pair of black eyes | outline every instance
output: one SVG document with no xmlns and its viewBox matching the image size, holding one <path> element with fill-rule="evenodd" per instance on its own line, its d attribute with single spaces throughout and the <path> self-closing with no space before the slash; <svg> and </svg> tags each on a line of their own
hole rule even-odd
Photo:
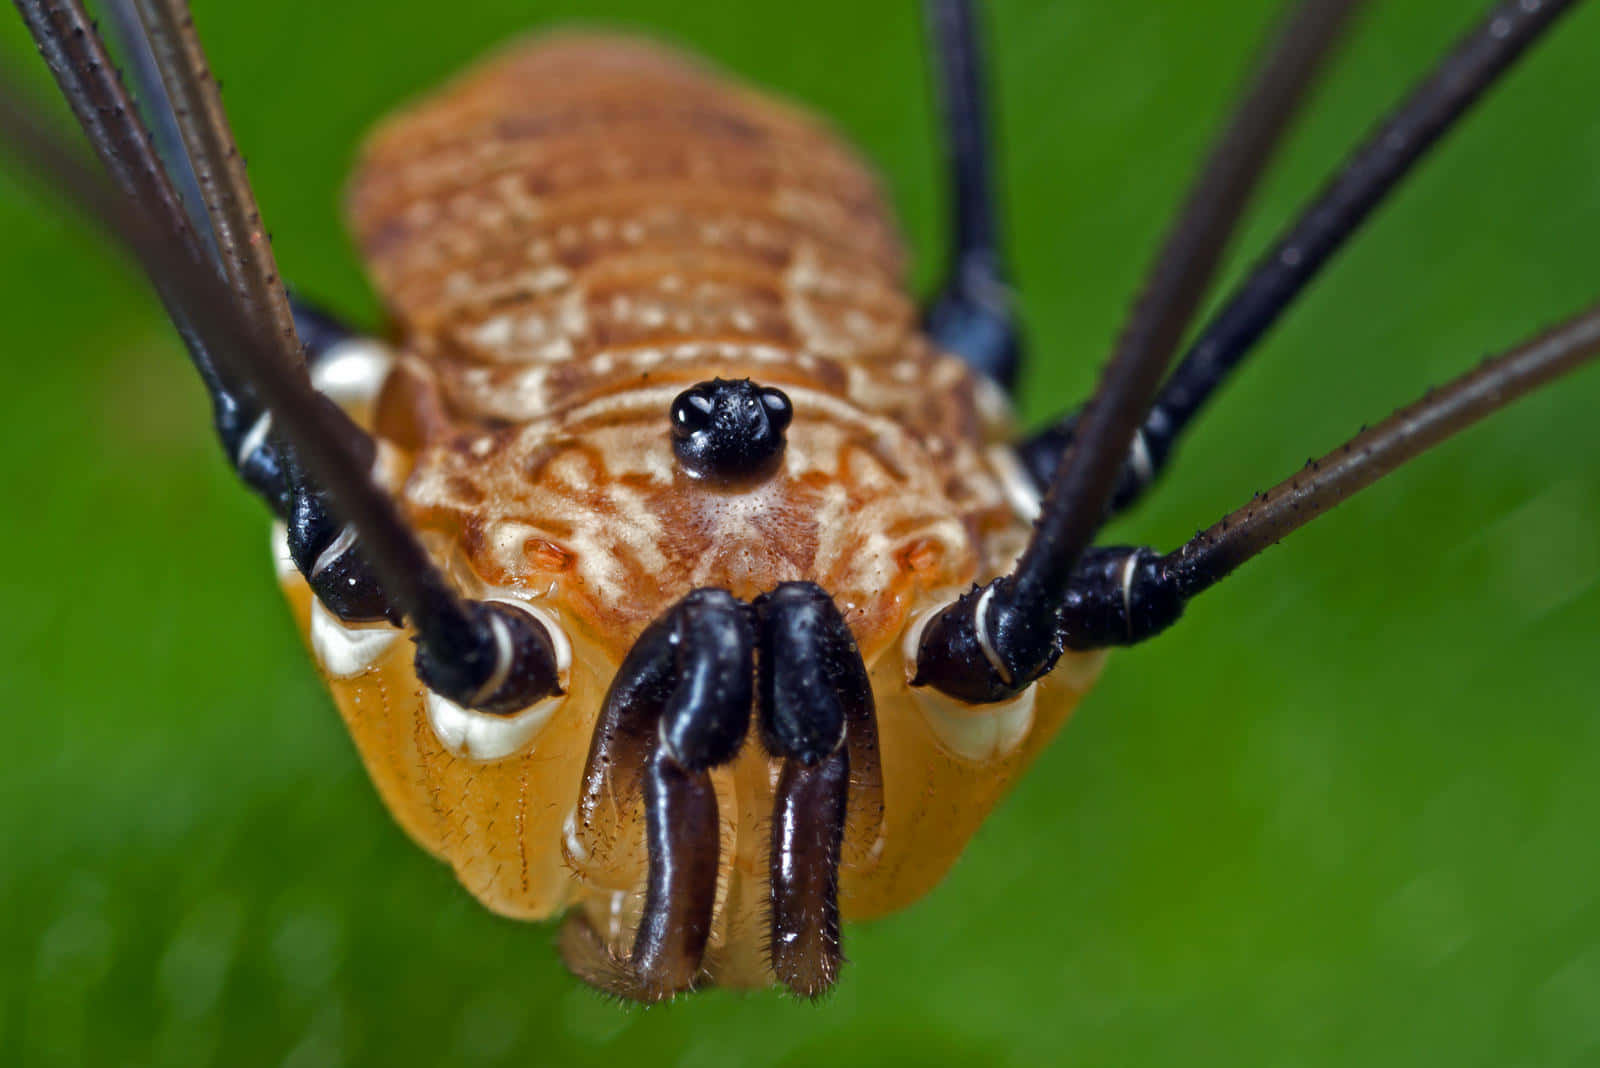
<svg viewBox="0 0 1600 1068">
<path fill-rule="evenodd" d="M 681 464 L 695 476 L 731 480 L 763 475 L 774 469 L 785 445 L 784 433 L 792 421 L 793 407 L 788 397 L 781 391 L 746 380 L 713 380 L 695 385 L 678 395 L 669 410 L 675 452 Z"/>
<path fill-rule="evenodd" d="M 691 388 L 678 395 L 671 408 L 671 417 L 674 435 L 684 436 L 711 429 L 715 426 L 718 406 L 728 403 L 728 386 L 750 385 L 765 414 L 769 425 L 780 435 L 792 421 L 793 405 L 784 393 L 774 388 L 754 386 L 746 380 L 735 383 L 715 380 Z"/>
</svg>

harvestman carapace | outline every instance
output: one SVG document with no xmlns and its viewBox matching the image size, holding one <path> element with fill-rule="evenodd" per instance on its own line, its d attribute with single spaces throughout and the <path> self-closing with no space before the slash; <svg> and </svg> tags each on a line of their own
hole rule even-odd
<svg viewBox="0 0 1600 1068">
<path fill-rule="evenodd" d="M 1003 439 L 1005 398 L 1020 359 L 995 219 L 973 13 L 963 2 L 929 3 L 953 179 L 955 250 L 948 282 L 919 325 L 898 285 L 899 245 L 868 171 L 814 122 L 648 44 L 612 38 L 563 38 L 513 48 L 378 132 L 353 184 L 352 224 L 398 326 L 392 349 L 360 338 L 289 298 L 280 282 L 216 92 L 182 0 L 142 0 L 113 10 L 161 152 L 152 143 L 78 2 L 16 1 L 111 181 L 90 174 L 8 90 L 3 127 L 25 164 L 118 236 L 143 262 L 206 384 L 227 456 L 279 517 L 283 583 L 374 778 L 401 823 L 494 909 L 535 919 L 569 909 L 562 951 L 579 976 L 613 992 L 650 1001 L 709 982 L 825 992 L 841 965 L 840 920 L 903 907 L 936 883 L 1006 785 L 1055 730 L 1093 679 L 1103 648 L 1141 642 L 1176 622 L 1186 602 L 1263 549 L 1423 450 L 1600 352 L 1600 310 L 1591 310 L 1472 371 L 1353 439 L 1170 553 L 1091 544 L 1108 516 L 1134 502 L 1161 472 L 1185 426 L 1371 210 L 1571 2 L 1516 0 L 1496 6 L 1392 113 L 1261 259 L 1167 373 L 1259 178 L 1356 3 L 1306 0 L 1290 12 L 1169 232 L 1093 398 L 1055 425 L 1019 443 Z"/>
</svg>

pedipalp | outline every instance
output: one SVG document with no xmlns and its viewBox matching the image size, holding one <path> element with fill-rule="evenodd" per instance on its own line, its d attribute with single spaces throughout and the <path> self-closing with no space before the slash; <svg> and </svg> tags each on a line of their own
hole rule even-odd
<svg viewBox="0 0 1600 1068">
<path fill-rule="evenodd" d="M 561 942 L 569 967 L 592 984 L 635 1000 L 656 1001 L 693 988 L 702 973 L 716 898 L 720 851 L 717 803 L 709 773 L 736 760 L 754 714 L 765 758 L 777 763 L 769 851 L 769 962 L 775 977 L 797 995 L 814 998 L 832 988 L 842 961 L 838 896 L 842 845 L 851 797 L 853 752 L 869 778 L 876 774 L 876 731 L 870 682 L 854 639 L 831 597 L 814 583 L 784 583 L 748 606 L 720 589 L 693 591 L 641 634 L 617 671 L 594 729 L 570 834 L 580 867 L 591 873 L 626 871 L 625 827 L 639 804 L 645 813 L 648 873 L 639 925 L 626 955 L 613 950 L 581 913 L 570 916 Z"/>
<path fill-rule="evenodd" d="M 875 765 L 876 731 L 872 690 L 859 650 L 841 614 L 827 593 L 813 583 L 787 583 L 758 599 L 755 605 L 761 631 L 758 696 L 761 734 L 769 752 L 784 761 L 775 796 L 770 851 L 770 958 L 775 975 L 795 994 L 815 998 L 832 987 L 843 962 L 838 894 L 839 867 L 846 826 L 854 758 L 866 769 Z"/>
</svg>

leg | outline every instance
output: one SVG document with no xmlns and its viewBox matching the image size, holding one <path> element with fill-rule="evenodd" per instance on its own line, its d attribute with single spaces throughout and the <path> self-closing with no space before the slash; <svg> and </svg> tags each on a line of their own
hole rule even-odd
<svg viewBox="0 0 1600 1068">
<path fill-rule="evenodd" d="M 927 0 L 926 17 L 936 57 L 936 78 L 942 110 L 951 189 L 953 233 L 949 276 L 924 316 L 927 336 L 1008 391 L 1013 388 L 1020 363 L 1019 335 L 1004 274 L 990 164 L 990 149 L 984 93 L 984 73 L 974 11 L 968 0 Z"/>
<path fill-rule="evenodd" d="M 1348 14 L 1354 0 L 1302 0 L 1253 77 L 1242 102 L 1209 154 L 1150 270 L 1079 427 L 1077 437 L 1052 478 L 1030 541 L 1011 572 L 955 601 L 930 622 L 924 632 L 914 681 L 971 702 L 993 702 L 1017 693 L 1052 667 L 1060 652 L 1056 622 L 1069 594 L 1072 572 L 1102 524 L 1139 426 L 1155 394 L 1163 371 L 1195 313 L 1254 188 Z"/>
<path fill-rule="evenodd" d="M 176 115 L 162 81 L 157 61 L 134 6 L 134 0 L 108 0 L 104 9 L 111 36 L 125 63 L 125 77 L 131 84 L 135 100 L 151 131 L 155 148 L 173 182 L 193 229 L 205 243 L 213 259 L 220 261 L 196 174 L 183 143 Z"/>
<path fill-rule="evenodd" d="M 125 76 L 133 88 L 134 99 L 151 130 L 154 147 L 165 172 L 170 177 L 194 232 L 202 239 L 213 262 L 222 262 L 198 177 L 167 87 L 163 83 L 160 63 L 135 6 L 136 0 L 108 0 L 105 6 L 107 26 L 126 67 Z M 336 345 L 357 335 L 326 311 L 290 292 L 289 305 L 297 335 L 305 350 L 308 364 L 314 368 L 320 358 Z"/>
<path fill-rule="evenodd" d="M 1091 550 L 1079 562 L 1059 625 L 1059 641 L 1068 648 L 1085 649 L 1135 644 L 1160 632 L 1177 619 L 1188 599 L 1221 581 L 1243 563 L 1404 463 L 1535 389 L 1600 358 L 1600 304 L 1565 323 L 1485 363 L 1341 445 L 1164 556 L 1147 548 L 1110 547 Z"/>
<path fill-rule="evenodd" d="M 541 625 L 525 612 L 459 598 L 402 519 L 392 499 L 369 478 L 371 441 L 340 409 L 312 390 L 288 302 L 270 259 L 251 195 L 184 6 L 176 0 L 148 0 L 172 33 L 152 38 L 152 52 L 176 99 L 201 98 L 177 124 L 205 189 L 208 177 L 219 187 L 206 208 L 223 262 L 213 261 L 196 234 L 79 0 L 17 0 L 17 6 L 111 181 L 87 172 L 26 105 L 0 92 L 0 134 L 18 150 L 15 157 L 47 187 L 65 196 L 135 254 L 157 290 L 209 391 L 228 456 L 281 517 L 310 514 L 296 559 L 314 590 L 338 603 L 329 583 L 344 588 L 355 574 L 371 576 L 385 616 L 403 615 L 418 632 L 417 675 L 447 698 L 492 712 L 515 710 L 561 689 L 551 642 Z M 335 513 L 351 520 L 347 527 L 331 521 Z"/>
<path fill-rule="evenodd" d="M 1532 6 L 1516 0 L 1496 7 L 1349 157 L 1325 187 L 1284 232 L 1194 340 L 1158 394 L 1136 437 L 1112 504 L 1114 512 L 1130 506 L 1161 473 L 1182 432 L 1307 285 L 1422 158 L 1570 4 L 1568 0 L 1549 0 Z M 1041 486 L 1047 485 L 1065 448 L 1073 438 L 1079 414 L 1075 412 L 1021 445 L 1023 460 Z"/>
<path fill-rule="evenodd" d="M 1053 628 L 1054 647 L 1080 650 L 1139 644 L 1177 622 L 1188 600 L 1216 584 L 1248 560 L 1391 471 L 1526 394 L 1600 358 L 1600 305 L 1596 305 L 1552 330 L 1480 366 L 1341 445 L 1164 556 L 1148 547 L 1100 547 L 1082 554 L 1069 580 Z M 925 641 L 919 653 L 919 674 L 923 658 L 956 683 L 931 680 L 947 693 L 996 670 L 982 639 L 962 646 L 946 638 L 932 644 Z M 957 603 L 970 612 L 982 604 L 982 594 L 969 594 Z M 965 675 L 948 671 L 951 664 L 965 668 Z M 980 691 L 967 700 L 986 700 Z"/>
<path fill-rule="evenodd" d="M 1199 371 L 1177 373 L 1173 380 L 1192 392 L 1168 406 L 1157 399 L 1157 379 L 1188 318 L 1184 313 L 1172 331 L 1173 310 L 1196 295 L 1195 282 L 1167 282 L 1186 254 L 1182 222 L 1139 305 L 1152 307 L 1136 313 L 1091 402 L 1071 425 L 1071 440 L 1054 475 L 1033 537 L 1013 572 L 954 602 L 927 627 L 918 657 L 917 680 L 969 701 L 990 702 L 1017 692 L 1052 667 L 1067 637 L 1062 628 L 1089 595 L 1079 568 L 1105 562 L 1084 554 L 1123 484 L 1130 445 L 1157 453 L 1143 425 L 1171 435 L 1220 378 L 1221 361 Z M 1370 158 L 1334 182 L 1329 199 L 1305 222 L 1304 241 L 1267 266 L 1285 300 L 1296 291 L 1300 255 L 1325 258 L 1374 205 L 1406 167 L 1411 136 L 1424 143 L 1439 132 L 1570 6 L 1570 0 L 1509 0 L 1497 6 L 1414 98 L 1415 113 L 1403 107 L 1395 126 L 1382 130 Z M 1248 132 L 1305 87 L 1306 61 L 1284 62 L 1297 52 L 1324 52 L 1347 4 L 1307 0 L 1283 37 L 1213 162 L 1222 172 L 1239 169 L 1227 162 L 1227 143 L 1243 132 L 1247 141 L 1260 139 Z M 1171 613 L 1154 630 L 1171 622 L 1187 596 L 1228 572 L 1214 550 L 1198 546 L 1186 549 L 1182 567 L 1162 558 L 1176 572 L 1160 594 Z M 1123 562 L 1114 602 L 1131 621 L 1140 577 L 1155 566 L 1130 554 Z M 1243 345 L 1263 330 L 1284 305 L 1276 296 L 1223 330 Z M 1205 209 L 1213 165 L 1191 198 L 1190 208 Z M 1315 514 L 1310 500 L 1295 492 L 1285 494 L 1289 509 Z M 1245 535 L 1236 530 L 1213 540 L 1239 548 Z M 1201 553 L 1214 562 L 1195 571 L 1192 556 Z M 1137 640 L 1144 627 L 1130 624 L 1126 640 Z M 1337 500 L 1337 490 L 1328 488 L 1322 508 Z M 1222 346 L 1234 361 L 1241 352 Z M 1249 555 L 1265 546 L 1249 542 Z"/>
</svg>

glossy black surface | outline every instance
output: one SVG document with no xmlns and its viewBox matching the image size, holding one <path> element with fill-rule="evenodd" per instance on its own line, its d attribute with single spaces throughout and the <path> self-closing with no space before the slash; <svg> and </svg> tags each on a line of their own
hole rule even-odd
<svg viewBox="0 0 1600 1068">
<path fill-rule="evenodd" d="M 697 384 L 677 396 L 669 411 L 674 452 L 683 467 L 698 477 L 717 482 L 736 483 L 765 476 L 775 470 L 785 445 L 785 432 L 793 417 L 793 406 L 783 391 L 761 386 L 747 379 L 729 381 L 720 378 Z"/>
</svg>

